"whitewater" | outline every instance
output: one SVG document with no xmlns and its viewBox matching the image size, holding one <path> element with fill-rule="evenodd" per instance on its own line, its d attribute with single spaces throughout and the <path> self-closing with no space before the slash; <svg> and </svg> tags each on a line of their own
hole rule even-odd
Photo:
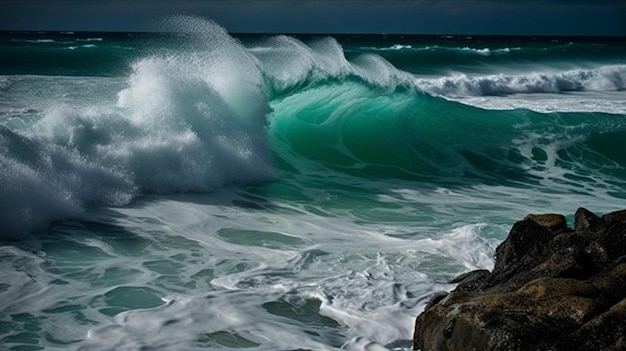
<svg viewBox="0 0 626 351">
<path fill-rule="evenodd" d="M 434 293 L 453 289 L 448 280 L 472 269 L 493 268 L 493 253 L 514 222 L 531 213 L 553 212 L 571 214 L 581 205 L 599 214 L 626 207 L 626 46 L 621 38 L 567 38 L 357 35 L 232 35 L 215 23 L 197 18 L 177 17 L 166 22 L 161 33 L 0 32 L 0 348 L 16 350 L 233 350 L 409 350 L 414 320 Z"/>
</svg>

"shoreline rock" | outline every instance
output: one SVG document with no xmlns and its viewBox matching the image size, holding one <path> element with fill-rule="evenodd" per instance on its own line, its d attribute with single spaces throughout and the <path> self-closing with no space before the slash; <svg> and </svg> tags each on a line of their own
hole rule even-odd
<svg viewBox="0 0 626 351">
<path fill-rule="evenodd" d="M 458 286 L 449 294 L 437 294 L 416 319 L 413 346 L 415 350 L 429 351 L 484 350 L 544 350 L 548 351 L 593 350 L 626 350 L 626 210 L 611 212 L 601 217 L 586 209 L 580 207 L 575 214 L 574 228 L 568 228 L 564 215 L 556 214 L 529 215 L 514 224 L 506 240 L 496 248 L 494 271 L 480 270 L 467 273 L 452 280 Z"/>
</svg>

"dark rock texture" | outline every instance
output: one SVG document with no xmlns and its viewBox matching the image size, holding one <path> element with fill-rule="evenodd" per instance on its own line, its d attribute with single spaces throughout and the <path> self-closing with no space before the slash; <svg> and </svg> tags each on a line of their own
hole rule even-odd
<svg viewBox="0 0 626 351">
<path fill-rule="evenodd" d="M 424 312 L 417 317 L 414 336 L 414 349 L 423 351 L 482 350 L 519 350 L 574 351 L 593 350 L 626 351 L 626 210 L 613 212 L 600 217 L 582 207 L 575 214 L 574 229 L 568 228 L 564 216 L 556 214 L 529 215 L 524 219 L 514 224 L 506 240 L 497 247 L 494 271 L 480 270 L 464 274 L 451 281 L 458 286 L 447 296 L 439 294 L 429 303 Z"/>
</svg>

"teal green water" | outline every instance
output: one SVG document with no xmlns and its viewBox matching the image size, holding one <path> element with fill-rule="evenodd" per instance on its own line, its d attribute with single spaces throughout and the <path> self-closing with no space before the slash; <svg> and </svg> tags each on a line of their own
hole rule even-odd
<svg viewBox="0 0 626 351">
<path fill-rule="evenodd" d="M 0 38 L 0 307 L 0 348 L 12 350 L 205 350 L 385 350 L 409 350 L 414 319 L 434 292 L 453 288 L 446 281 L 468 270 L 493 267 L 493 251 L 514 222 L 529 213 L 558 212 L 571 216 L 579 205 L 601 214 L 624 207 L 626 196 L 626 46 L 621 38 L 561 38 L 233 35 L 207 21 L 181 17 L 170 24 L 177 34 L 131 33 L 1 33 Z"/>
</svg>

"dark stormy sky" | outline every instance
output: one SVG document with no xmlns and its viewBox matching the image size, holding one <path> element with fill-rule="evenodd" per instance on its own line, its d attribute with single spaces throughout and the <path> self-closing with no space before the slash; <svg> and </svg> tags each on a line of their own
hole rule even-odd
<svg viewBox="0 0 626 351">
<path fill-rule="evenodd" d="M 159 30 L 158 22 L 164 17 L 177 14 L 194 15 L 214 20 L 231 32 L 301 33 L 404 33 L 429 34 L 580 35 L 626 35 L 626 1 L 619 0 L 447 0 L 205 0 L 0 0 L 0 30 L 143 31 Z"/>
</svg>

